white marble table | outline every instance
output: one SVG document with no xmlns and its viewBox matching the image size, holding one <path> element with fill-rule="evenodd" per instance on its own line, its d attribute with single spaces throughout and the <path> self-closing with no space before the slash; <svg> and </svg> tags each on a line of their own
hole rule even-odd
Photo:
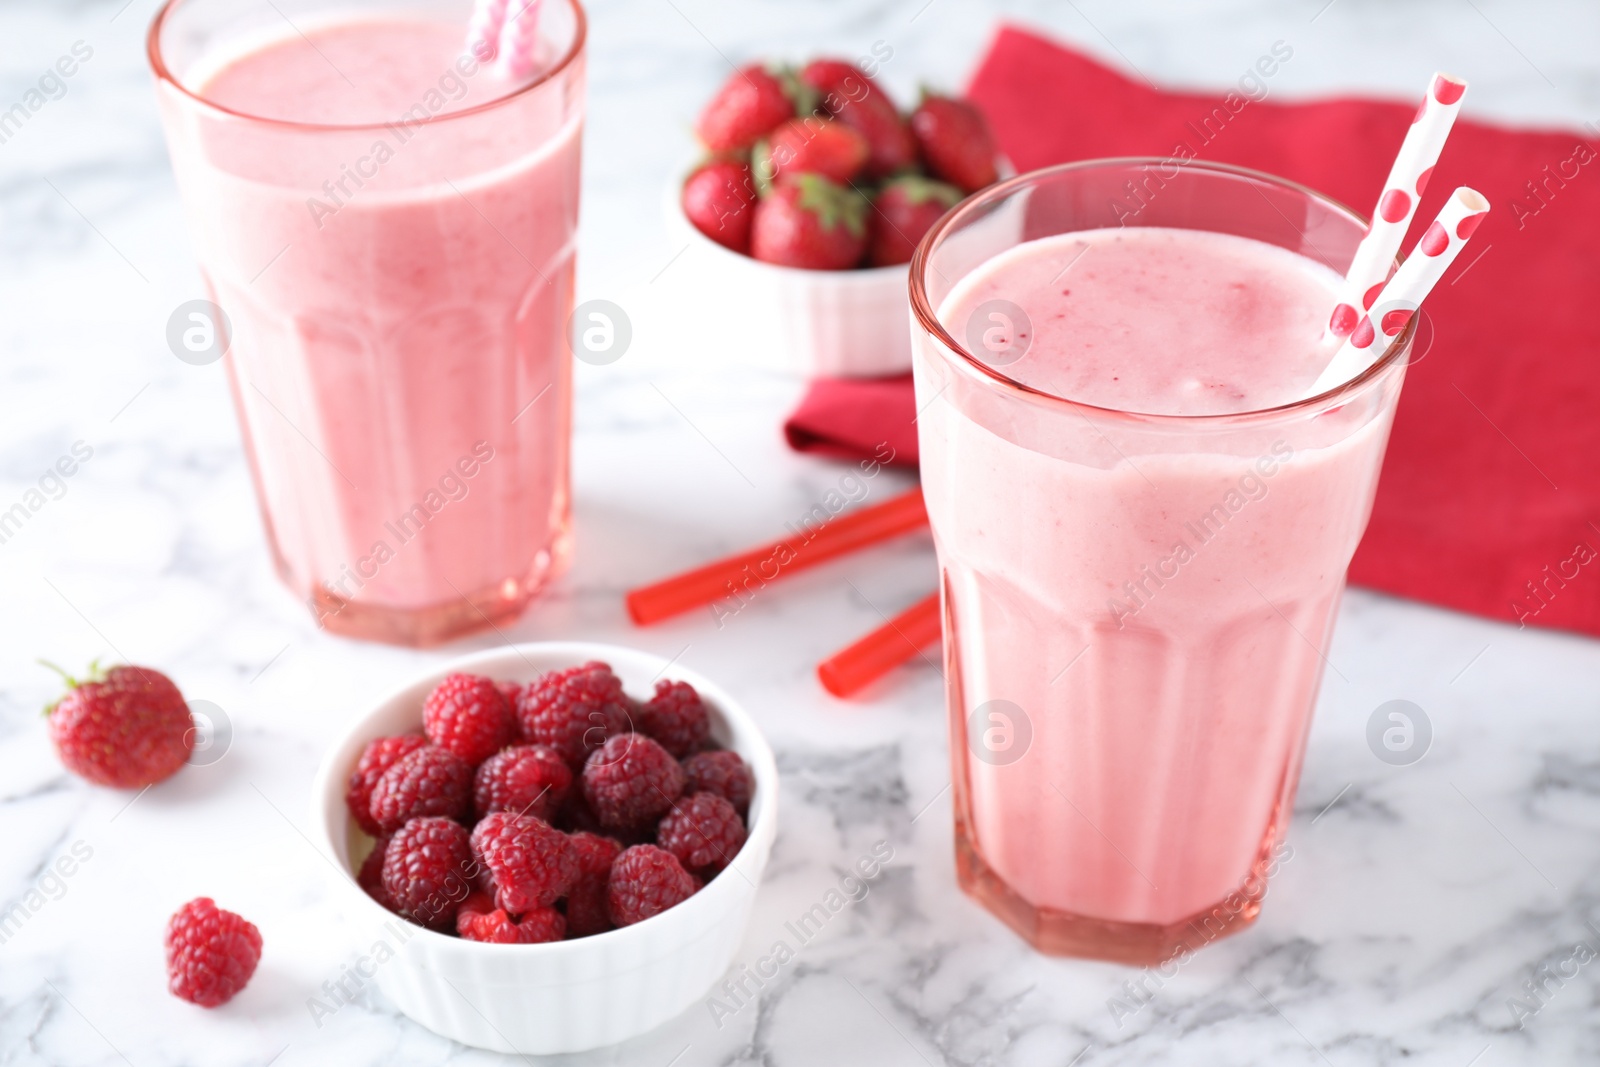
<svg viewBox="0 0 1600 1067">
<path fill-rule="evenodd" d="M 904 95 L 921 81 L 959 85 L 1003 13 L 1175 85 L 1225 86 L 1276 38 L 1296 49 L 1271 88 L 1285 99 L 1343 90 L 1410 94 L 1437 67 L 1470 76 L 1477 116 L 1543 124 L 1600 119 L 1599 10 L 1589 1 L 1420 0 L 1077 2 L 604 0 L 594 13 L 580 291 L 627 307 L 637 332 L 623 361 L 579 370 L 576 465 L 577 566 L 509 635 L 614 640 L 653 649 L 720 678 L 752 708 L 778 748 L 784 776 L 781 831 L 741 960 L 752 962 L 879 840 L 895 849 L 887 874 L 720 1028 L 698 1007 L 654 1034 L 571 1062 L 638 1065 L 1005 1064 L 1428 1064 L 1593 1063 L 1600 1046 L 1600 967 L 1565 964 L 1576 942 L 1599 943 L 1600 817 L 1600 644 L 1572 636 L 1522 630 L 1355 591 L 1345 602 L 1284 864 L 1260 922 L 1132 999 L 1133 969 L 1037 957 L 954 888 L 940 677 L 919 663 L 860 703 L 829 699 L 810 674 L 821 655 L 931 589 L 934 563 L 925 539 L 878 549 L 765 594 L 720 630 L 700 614 L 642 632 L 623 619 L 622 589 L 772 534 L 836 483 L 840 471 L 787 453 L 775 432 L 795 385 L 701 365 L 670 309 L 672 247 L 659 221 L 661 187 L 687 152 L 687 118 L 734 59 L 893 47 L 883 78 Z M 350 710 L 419 667 L 465 647 L 424 654 L 328 638 L 272 579 L 220 366 L 188 367 L 169 354 L 162 331 L 171 308 L 200 294 L 142 60 L 142 37 L 156 0 L 9 0 L 0 10 L 0 108 L 7 108 L 78 40 L 94 55 L 0 150 L 0 505 L 10 505 L 77 439 L 94 448 L 79 474 L 0 550 L 0 902 L 25 914 L 0 944 L 0 1062 L 70 1064 L 486 1063 L 498 1057 L 452 1045 L 401 1017 L 372 989 L 316 1026 L 306 1004 L 355 957 L 361 939 L 327 889 L 326 870 L 304 837 L 310 776 L 324 744 Z M 135 801 L 67 777 L 52 758 L 37 711 L 54 687 L 35 655 L 74 665 L 104 655 L 160 666 L 230 717 L 231 748 Z M 205 1014 L 165 994 L 159 933 L 176 904 L 202 893 L 246 914 L 264 930 L 267 954 L 249 990 L 224 1010 Z M 1405 768 L 1379 762 L 1364 739 L 1371 709 L 1398 697 L 1423 706 L 1436 735 L 1426 759 Z M 1519 1027 L 1508 1003 L 1544 964 L 1539 1010 Z M 90 858 L 59 882 L 45 868 L 76 849 Z M 1112 998 L 1139 1006 L 1118 1026 Z"/>
</svg>

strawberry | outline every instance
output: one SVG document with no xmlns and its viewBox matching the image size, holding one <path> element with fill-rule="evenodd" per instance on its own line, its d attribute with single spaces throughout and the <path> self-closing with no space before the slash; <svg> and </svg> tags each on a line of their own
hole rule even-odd
<svg viewBox="0 0 1600 1067">
<path fill-rule="evenodd" d="M 837 270 L 856 266 L 865 248 L 864 197 L 819 175 L 801 174 L 786 179 L 757 205 L 752 229 L 751 254 L 757 259 L 771 263 L 808 269 Z"/>
<path fill-rule="evenodd" d="M 707 237 L 736 252 L 748 255 L 751 225 L 756 195 L 749 167 L 743 163 L 724 160 L 714 160 L 701 166 L 690 175 L 683 186 L 681 202 L 684 212 L 694 226 Z"/>
<path fill-rule="evenodd" d="M 752 156 L 756 180 L 766 187 L 781 174 L 815 173 L 847 185 L 861 172 L 869 157 L 869 144 L 860 133 L 846 124 L 818 115 L 786 120 L 755 146 Z"/>
<path fill-rule="evenodd" d="M 868 255 L 868 263 L 873 266 L 884 266 L 909 262 L 920 239 L 944 213 L 963 198 L 960 190 L 949 184 L 914 175 L 892 180 L 875 196 Z"/>
<path fill-rule="evenodd" d="M 916 161 L 915 141 L 892 101 L 858 66 L 842 60 L 821 59 L 810 62 L 799 74 L 798 81 L 821 94 L 823 108 L 830 114 L 862 134 L 870 146 L 866 173 L 869 178 L 878 179 L 914 165 Z"/>
<path fill-rule="evenodd" d="M 175 684 L 159 671 L 133 666 L 117 666 L 103 672 L 94 664 L 82 682 L 53 667 L 67 681 L 68 693 L 47 709 L 49 735 L 65 768 L 93 783 L 120 788 L 141 788 L 163 781 L 175 773 L 188 759 L 195 742 L 195 726 L 187 704 Z"/>
<path fill-rule="evenodd" d="M 795 106 L 781 73 L 776 75 L 757 64 L 739 69 L 728 79 L 702 110 L 696 125 L 697 134 L 704 145 L 713 152 L 744 150 L 780 123 L 795 114 Z"/>
<path fill-rule="evenodd" d="M 995 163 L 997 152 L 993 137 L 981 113 L 968 102 L 926 93 L 921 103 L 911 117 L 910 125 L 925 164 L 932 174 L 949 182 L 968 194 L 996 182 L 998 176 Z"/>
</svg>

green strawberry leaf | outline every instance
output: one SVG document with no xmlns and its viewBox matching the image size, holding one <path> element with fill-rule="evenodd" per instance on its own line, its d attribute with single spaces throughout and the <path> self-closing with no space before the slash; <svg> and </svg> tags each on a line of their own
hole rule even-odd
<svg viewBox="0 0 1600 1067">
<path fill-rule="evenodd" d="M 866 199 L 857 192 L 845 188 L 820 175 L 802 174 L 797 176 L 796 183 L 800 191 L 798 203 L 800 207 L 815 214 L 824 229 L 832 229 L 842 224 L 855 238 L 865 234 Z"/>
</svg>

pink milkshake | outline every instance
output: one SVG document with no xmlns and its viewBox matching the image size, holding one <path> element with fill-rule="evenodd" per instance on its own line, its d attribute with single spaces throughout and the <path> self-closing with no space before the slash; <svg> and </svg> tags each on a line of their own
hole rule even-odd
<svg viewBox="0 0 1600 1067">
<path fill-rule="evenodd" d="M 1045 951 L 1152 963 L 1241 928 L 1254 918 L 1284 833 L 1346 569 L 1368 517 L 1404 363 L 1394 356 L 1336 397 L 1298 404 L 1334 351 L 1321 335 L 1361 226 L 1341 210 L 1314 199 L 1272 223 L 1274 204 L 1233 195 L 1244 176 L 1191 164 L 1151 201 L 1148 224 L 1104 229 L 1093 196 L 1051 198 L 1064 184 L 1104 179 L 1083 169 L 1150 167 L 1127 161 L 1048 171 L 1018 179 L 1031 201 L 997 190 L 998 209 L 954 219 L 924 252 L 924 300 L 916 330 L 922 481 L 942 569 L 959 862 L 964 887 Z M 936 309 L 937 334 L 920 317 Z"/>
<path fill-rule="evenodd" d="M 567 0 L 543 1 L 535 71 L 515 80 L 465 48 L 466 5 L 438 2 L 389 13 L 379 4 L 357 15 L 281 14 L 207 0 L 173 0 L 156 20 L 150 44 L 173 163 L 210 296 L 232 327 L 227 369 L 278 573 L 331 631 L 410 644 L 431 644 L 514 616 L 564 564 L 570 551 L 568 470 L 571 383 L 566 324 L 572 308 L 583 79 L 582 12 Z"/>
</svg>

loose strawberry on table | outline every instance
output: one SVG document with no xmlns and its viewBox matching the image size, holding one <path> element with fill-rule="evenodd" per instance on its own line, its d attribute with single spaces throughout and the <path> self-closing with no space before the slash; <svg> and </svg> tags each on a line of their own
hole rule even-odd
<svg viewBox="0 0 1600 1067">
<path fill-rule="evenodd" d="M 751 226 L 757 195 L 749 166 L 739 161 L 713 160 L 696 169 L 685 182 L 682 192 L 682 206 L 689 220 L 703 234 L 733 251 L 748 255 Z"/>
<path fill-rule="evenodd" d="M 888 182 L 874 199 L 868 261 L 873 266 L 884 266 L 909 262 L 919 241 L 938 219 L 963 198 L 961 191 L 949 184 L 918 176 L 908 176 Z"/>
<path fill-rule="evenodd" d="M 823 270 L 841 270 L 856 266 L 866 246 L 865 201 L 860 195 L 816 174 L 800 174 L 780 182 L 756 207 L 750 251 L 757 260 L 786 266 Z"/>
<path fill-rule="evenodd" d="M 968 102 L 929 93 L 911 116 L 910 125 L 924 162 L 932 174 L 953 184 L 966 193 L 971 193 L 997 181 L 996 147 L 987 125 L 980 112 Z"/>
<path fill-rule="evenodd" d="M 179 689 L 166 675 L 152 669 L 133 666 L 115 666 L 103 672 L 94 664 L 81 681 L 52 666 L 67 681 L 68 693 L 46 709 L 49 735 L 63 765 L 71 772 L 95 784 L 128 789 L 144 788 L 173 776 L 187 761 L 195 743 L 194 720 Z"/>
</svg>

